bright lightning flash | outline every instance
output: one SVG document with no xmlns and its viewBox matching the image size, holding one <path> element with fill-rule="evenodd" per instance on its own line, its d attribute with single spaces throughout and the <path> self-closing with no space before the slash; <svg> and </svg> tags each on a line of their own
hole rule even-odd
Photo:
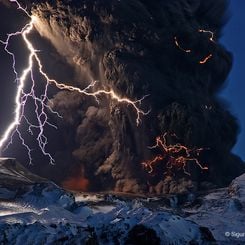
<svg viewBox="0 0 245 245">
<path fill-rule="evenodd" d="M 193 51 L 190 49 L 185 49 L 180 45 L 177 37 L 175 35 L 174 39 L 175 41 L 175 45 L 182 51 L 187 53 L 191 53 Z"/>
<path fill-rule="evenodd" d="M 182 51 L 186 53 L 190 53 L 193 51 L 190 49 L 186 49 L 181 46 L 179 42 L 177 37 L 175 35 L 174 39 L 175 45 Z M 210 35 L 209 40 L 211 42 L 215 43 L 214 39 L 215 35 L 214 37 L 214 32 L 207 30 L 199 29 L 198 32 L 201 33 L 209 34 Z M 211 53 L 209 54 L 201 60 L 200 59 L 199 64 L 203 65 L 204 64 L 208 62 L 208 60 L 210 60 L 213 56 L 213 54 Z"/>
<path fill-rule="evenodd" d="M 15 103 L 16 105 L 14 115 L 14 120 L 9 125 L 0 140 L 0 151 L 5 145 L 9 146 L 12 142 L 14 134 L 17 134 L 23 145 L 27 150 L 31 165 L 33 160 L 31 154 L 32 149 L 26 144 L 19 128 L 23 121 L 27 123 L 29 133 L 33 135 L 33 129 L 38 129 L 37 141 L 42 153 L 49 158 L 51 164 L 53 164 L 54 160 L 50 153 L 45 150 L 48 143 L 48 139 L 44 134 L 44 126 L 50 126 L 55 128 L 57 127 L 48 121 L 48 117 L 45 111 L 47 109 L 59 116 L 59 114 L 53 110 L 48 104 L 49 100 L 48 95 L 48 88 L 51 83 L 59 89 L 78 93 L 81 95 L 91 96 L 95 98 L 98 103 L 98 96 L 104 95 L 113 100 L 121 104 L 125 104 L 132 107 L 132 108 L 136 113 L 136 122 L 138 126 L 142 116 L 146 115 L 150 112 L 146 112 L 139 108 L 145 96 L 141 99 L 137 100 L 131 100 L 126 97 L 122 97 L 112 90 L 99 89 L 94 92 L 90 91 L 95 87 L 96 81 L 92 82 L 86 88 L 82 89 L 61 83 L 53 79 L 50 79 L 48 75 L 44 71 L 43 66 L 39 57 L 38 56 L 38 50 L 36 50 L 31 42 L 28 38 L 28 36 L 34 29 L 35 23 L 39 19 L 35 16 L 31 15 L 21 6 L 17 0 L 9 0 L 17 4 L 19 10 L 26 14 L 30 18 L 30 22 L 23 27 L 20 31 L 14 33 L 8 34 L 6 41 L 0 41 L 4 46 L 5 51 L 12 57 L 13 63 L 13 71 L 16 77 L 17 85 L 17 91 L 15 99 Z M 29 52 L 28 62 L 28 66 L 25 68 L 20 77 L 15 67 L 16 61 L 14 53 L 8 49 L 11 39 L 18 36 L 21 36 Z M 33 72 L 35 63 L 38 67 L 39 74 L 46 80 L 44 92 L 41 96 L 37 96 L 35 91 L 36 83 Z M 25 114 L 26 103 L 29 98 L 33 100 L 35 105 L 35 113 L 37 121 L 37 124 L 32 124 Z M 28 78 L 31 80 L 31 88 L 29 92 L 24 91 Z"/>
<path fill-rule="evenodd" d="M 199 148 L 195 149 L 189 148 L 179 143 L 173 145 L 169 144 L 167 144 L 167 139 L 168 133 L 166 133 L 162 136 L 158 136 L 156 139 L 156 144 L 153 146 L 148 148 L 153 149 L 158 149 L 162 152 L 151 160 L 146 161 L 142 163 L 141 163 L 143 167 L 149 174 L 154 175 L 155 168 L 157 164 L 163 162 L 168 170 L 180 170 L 182 169 L 185 174 L 190 175 L 192 175 L 186 169 L 187 163 L 191 161 L 195 163 L 201 170 L 208 170 L 208 167 L 202 165 L 198 159 L 199 154 L 205 149 L 203 148 Z M 174 134 L 170 136 L 177 138 Z"/>
</svg>

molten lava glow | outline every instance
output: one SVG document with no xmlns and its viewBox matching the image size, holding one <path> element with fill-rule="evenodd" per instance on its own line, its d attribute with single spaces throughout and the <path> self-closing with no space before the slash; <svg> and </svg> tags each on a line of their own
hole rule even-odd
<svg viewBox="0 0 245 245">
<path fill-rule="evenodd" d="M 184 49 L 180 44 L 177 37 L 175 36 L 174 38 L 175 44 L 180 50 L 186 53 L 190 53 L 193 51 L 190 49 Z M 210 35 L 209 41 L 213 42 L 214 43 L 215 43 L 214 38 L 214 33 L 212 31 L 200 29 L 197 31 L 200 33 L 206 33 Z M 199 61 L 199 64 L 204 64 L 213 57 L 213 54 L 210 54 L 203 59 Z"/>
<path fill-rule="evenodd" d="M 193 162 L 202 170 L 208 170 L 208 167 L 203 166 L 199 161 L 198 158 L 200 154 L 204 149 L 202 148 L 189 148 L 185 146 L 178 143 L 173 145 L 167 143 L 167 139 L 168 133 L 166 133 L 162 136 L 158 136 L 156 139 L 156 144 L 153 146 L 148 148 L 153 149 L 159 149 L 162 153 L 156 156 L 152 159 L 141 163 L 143 167 L 149 174 L 154 175 L 154 173 L 156 166 L 162 162 L 167 167 L 165 168 L 169 171 L 173 170 L 183 170 L 184 173 L 188 175 L 192 175 L 186 170 L 187 164 L 189 162 Z M 176 135 L 173 134 L 169 136 L 171 136 L 177 138 Z"/>
<path fill-rule="evenodd" d="M 38 50 L 35 49 L 32 43 L 28 38 L 28 35 L 34 30 L 35 24 L 38 20 L 38 17 L 31 15 L 21 6 L 17 0 L 9 0 L 17 5 L 18 9 L 30 18 L 30 22 L 23 27 L 20 31 L 14 33 L 8 34 L 6 41 L 0 41 L 4 46 L 5 51 L 12 57 L 13 62 L 12 67 L 16 78 L 17 86 L 17 91 L 15 99 L 15 105 L 14 120 L 9 125 L 0 140 L 0 151 L 5 145 L 9 146 L 12 142 L 13 136 L 17 134 L 23 145 L 27 150 L 30 161 L 32 163 L 31 153 L 32 149 L 26 144 L 19 127 L 24 122 L 29 126 L 28 131 L 32 136 L 34 129 L 38 131 L 37 140 L 39 146 L 43 154 L 49 158 L 51 164 L 53 164 L 54 160 L 49 152 L 47 152 L 46 147 L 48 143 L 48 139 L 44 134 L 44 130 L 45 126 L 50 126 L 55 128 L 57 127 L 48 121 L 48 116 L 45 111 L 47 109 L 59 116 L 58 112 L 54 112 L 48 104 L 49 100 L 48 95 L 48 88 L 51 83 L 59 89 L 78 93 L 79 94 L 94 97 L 98 103 L 98 97 L 103 95 L 121 104 L 125 104 L 132 107 L 136 114 L 136 122 L 138 126 L 142 116 L 147 115 L 149 112 L 142 111 L 139 107 L 146 96 L 138 100 L 132 100 L 126 97 L 122 97 L 113 90 L 111 89 L 100 89 L 93 91 L 91 90 L 95 88 L 96 81 L 92 82 L 86 87 L 83 89 L 62 83 L 50 78 L 45 72 L 38 54 Z M 18 36 L 21 36 L 29 52 L 28 65 L 23 71 L 20 77 L 15 67 L 16 61 L 14 53 L 8 49 L 11 39 Z M 34 65 L 37 65 L 39 73 L 43 78 L 45 82 L 45 86 L 42 96 L 37 96 L 35 90 L 37 83 L 34 78 Z M 33 99 L 35 106 L 36 124 L 31 123 L 25 114 L 27 99 Z M 29 92 L 25 92 L 28 81 L 31 81 L 30 89 Z"/>
<path fill-rule="evenodd" d="M 89 185 L 89 180 L 83 177 L 80 176 L 76 177 L 70 178 L 62 183 L 63 188 L 70 190 L 79 191 L 88 191 Z"/>
</svg>

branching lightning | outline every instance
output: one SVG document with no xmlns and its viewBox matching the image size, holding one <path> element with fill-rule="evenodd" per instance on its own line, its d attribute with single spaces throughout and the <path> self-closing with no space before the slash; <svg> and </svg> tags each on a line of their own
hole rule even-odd
<svg viewBox="0 0 245 245">
<path fill-rule="evenodd" d="M 53 164 L 54 160 L 50 153 L 46 149 L 48 142 L 48 140 L 44 133 L 45 126 L 50 126 L 56 128 L 56 126 L 49 122 L 47 113 L 45 111 L 47 109 L 59 116 L 57 112 L 53 111 L 49 105 L 48 90 L 49 85 L 54 85 L 59 89 L 80 93 L 78 94 L 94 97 L 98 103 L 98 97 L 104 95 L 111 99 L 116 101 L 117 103 L 129 105 L 136 113 L 136 122 L 138 126 L 142 116 L 147 115 L 150 111 L 146 112 L 139 108 L 139 107 L 146 96 L 138 100 L 132 100 L 126 97 L 122 97 L 113 90 L 99 89 L 94 92 L 91 90 L 95 88 L 96 81 L 91 82 L 88 86 L 83 89 L 62 83 L 50 78 L 45 72 L 38 54 L 38 50 L 35 49 L 32 43 L 28 38 L 28 36 L 34 29 L 35 23 L 38 19 L 37 17 L 28 13 L 27 10 L 22 7 L 17 0 L 9 0 L 17 5 L 18 9 L 24 13 L 30 18 L 30 22 L 24 26 L 21 30 L 14 33 L 8 34 L 6 41 L 0 41 L 4 46 L 5 51 L 12 57 L 13 63 L 12 67 L 17 81 L 17 91 L 15 99 L 15 105 L 14 120 L 9 125 L 0 140 L 0 151 L 5 145 L 9 146 L 12 142 L 14 134 L 17 134 L 23 145 L 27 150 L 31 164 L 33 160 L 31 154 L 32 149 L 26 144 L 19 128 L 23 121 L 29 126 L 28 129 L 29 133 L 33 135 L 33 129 L 38 129 L 37 141 L 42 153 L 49 158 L 51 164 Z M 15 54 L 9 50 L 9 44 L 12 38 L 16 37 L 21 36 L 29 52 L 28 65 L 22 72 L 20 77 L 15 66 L 16 63 Z M 45 86 L 43 94 L 41 96 L 37 96 L 35 91 L 36 83 L 34 76 L 34 65 L 37 65 L 39 73 L 45 79 Z M 33 99 L 35 106 L 35 113 L 37 121 L 37 124 L 32 124 L 25 114 L 26 103 L 28 99 Z M 31 81 L 31 87 L 29 92 L 25 92 L 25 87 L 29 77 Z"/>
<path fill-rule="evenodd" d="M 167 139 L 168 133 L 165 133 L 165 134 L 156 138 L 156 144 L 153 146 L 148 148 L 153 149 L 159 149 L 162 153 L 156 156 L 151 160 L 146 161 L 142 163 L 141 163 L 144 169 L 150 174 L 154 174 L 155 169 L 156 165 L 160 163 L 164 163 L 167 170 L 183 170 L 184 173 L 188 175 L 192 175 L 186 169 L 188 161 L 189 162 L 193 162 L 202 170 L 208 170 L 208 167 L 202 165 L 198 159 L 198 158 L 200 154 L 204 149 L 205 148 L 189 148 L 179 143 L 172 145 L 167 143 Z M 175 137 L 177 136 L 173 134 L 169 136 Z"/>
<path fill-rule="evenodd" d="M 186 53 L 190 53 L 193 51 L 190 49 L 186 49 L 181 46 L 177 37 L 175 35 L 174 39 L 175 45 L 182 51 Z M 205 33 L 210 35 L 209 40 L 211 42 L 215 43 L 214 36 L 214 32 L 207 30 L 199 29 L 198 32 L 201 33 Z M 204 64 L 213 57 L 213 54 L 211 53 L 209 54 L 205 57 L 199 61 L 199 64 Z"/>
<path fill-rule="evenodd" d="M 192 52 L 191 49 L 185 49 L 180 45 L 177 37 L 175 35 L 174 39 L 175 41 L 175 45 L 182 51 L 187 53 L 191 53 Z"/>
<path fill-rule="evenodd" d="M 215 35 L 213 34 L 215 33 L 209 30 L 199 29 L 198 32 L 201 33 L 206 33 L 210 35 L 209 41 L 210 39 L 210 41 L 215 43 L 214 38 Z"/>
<path fill-rule="evenodd" d="M 199 64 L 205 64 L 208 60 L 212 58 L 212 56 L 214 55 L 210 54 L 209 55 L 204 58 L 204 59 L 199 61 Z"/>
</svg>

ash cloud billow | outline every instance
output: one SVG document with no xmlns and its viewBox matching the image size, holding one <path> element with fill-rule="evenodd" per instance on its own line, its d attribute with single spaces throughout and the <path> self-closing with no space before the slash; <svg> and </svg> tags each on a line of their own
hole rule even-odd
<svg viewBox="0 0 245 245">
<path fill-rule="evenodd" d="M 141 106 L 145 111 L 150 110 L 149 114 L 141 118 L 141 123 L 137 127 L 135 113 L 131 108 L 101 96 L 99 104 L 93 98 L 80 98 L 78 94 L 59 93 L 52 98 L 53 106 L 63 117 L 62 125 L 67 129 L 62 134 L 72 146 L 67 154 L 71 155 L 70 162 L 60 165 L 67 174 L 54 179 L 70 188 L 79 189 L 79 182 L 82 190 L 110 190 L 139 193 L 163 193 L 184 192 L 209 186 L 224 186 L 245 170 L 242 160 L 230 152 L 236 142 L 239 129 L 238 122 L 216 96 L 224 84 L 232 66 L 232 55 L 218 42 L 226 18 L 227 0 L 161 0 L 153 1 L 137 0 L 75 1 L 66 1 L 40 1 L 31 5 L 32 13 L 39 17 L 35 27 L 41 36 L 50 41 L 61 57 L 66 59 L 67 64 L 73 67 L 76 75 L 69 83 L 84 88 L 92 80 L 98 80 L 97 87 L 107 89 L 112 88 L 121 95 L 135 100 L 149 94 L 142 102 Z M 155 164 L 153 173 L 148 173 L 140 164 L 160 154 L 157 149 L 148 148 L 155 144 L 155 138 L 167 132 L 169 135 L 174 134 L 177 138 L 167 137 L 168 144 L 180 144 L 189 148 L 203 149 L 197 157 L 209 170 L 198 168 L 193 161 L 187 161 L 188 175 L 180 168 L 170 172 L 165 158 Z M 59 167 L 59 157 L 56 164 Z"/>
</svg>

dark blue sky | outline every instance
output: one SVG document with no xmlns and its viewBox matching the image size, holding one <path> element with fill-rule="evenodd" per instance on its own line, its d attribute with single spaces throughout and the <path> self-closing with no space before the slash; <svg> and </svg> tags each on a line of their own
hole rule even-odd
<svg viewBox="0 0 245 245">
<path fill-rule="evenodd" d="M 230 12 L 231 16 L 229 21 L 223 31 L 223 36 L 221 41 L 229 51 L 233 52 L 234 59 L 233 68 L 230 74 L 227 85 L 221 94 L 229 102 L 232 113 L 238 117 L 240 124 L 241 128 L 241 132 L 239 136 L 238 141 L 233 151 L 245 160 L 245 96 L 245 0 L 230 0 Z"/>
</svg>

